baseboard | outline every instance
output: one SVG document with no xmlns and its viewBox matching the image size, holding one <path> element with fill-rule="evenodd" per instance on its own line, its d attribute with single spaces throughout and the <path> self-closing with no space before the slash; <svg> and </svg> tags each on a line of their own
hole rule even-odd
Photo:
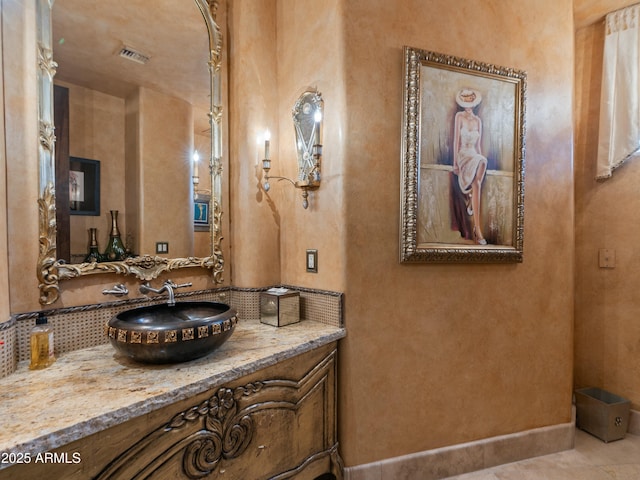
<svg viewBox="0 0 640 480">
<path fill-rule="evenodd" d="M 425 451 L 352 467 L 345 468 L 344 480 L 435 480 L 492 467 L 512 462 L 572 449 L 574 445 L 574 431 L 575 423 L 571 422 L 529 430 L 467 443 Z M 636 416 L 640 427 L 640 411 Z"/>
</svg>

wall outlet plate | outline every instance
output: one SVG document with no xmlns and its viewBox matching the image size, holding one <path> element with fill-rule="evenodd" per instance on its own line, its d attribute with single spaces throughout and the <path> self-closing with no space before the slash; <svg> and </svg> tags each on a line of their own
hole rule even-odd
<svg viewBox="0 0 640 480">
<path fill-rule="evenodd" d="M 169 251 L 169 246 L 168 242 L 156 242 L 156 254 L 167 254 Z"/>
<path fill-rule="evenodd" d="M 599 268 L 615 268 L 616 255 L 615 249 L 599 249 Z"/>
<path fill-rule="evenodd" d="M 306 271 L 312 273 L 318 273 L 318 253 L 316 249 L 308 249 L 306 252 Z"/>
</svg>

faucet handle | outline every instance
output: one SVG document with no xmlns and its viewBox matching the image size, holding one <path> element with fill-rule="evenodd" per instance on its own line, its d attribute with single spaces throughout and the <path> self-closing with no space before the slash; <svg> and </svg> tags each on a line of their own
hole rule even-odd
<svg viewBox="0 0 640 480">
<path fill-rule="evenodd" d="M 111 289 L 105 289 L 101 292 L 105 295 L 112 294 L 112 295 L 121 296 L 127 295 L 129 292 L 127 288 L 124 284 L 120 283 L 121 284 L 117 284 Z"/>
<path fill-rule="evenodd" d="M 189 287 L 193 285 L 192 282 L 189 282 L 181 284 L 177 284 L 170 279 L 168 279 L 165 283 L 165 285 L 167 285 L 174 289 L 179 288 Z"/>
</svg>

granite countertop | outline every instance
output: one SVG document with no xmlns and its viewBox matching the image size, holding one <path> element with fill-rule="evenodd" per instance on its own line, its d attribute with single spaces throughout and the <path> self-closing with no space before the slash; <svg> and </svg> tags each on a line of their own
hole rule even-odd
<svg viewBox="0 0 640 480">
<path fill-rule="evenodd" d="M 229 340 L 210 355 L 187 363 L 168 365 L 143 365 L 133 362 L 119 354 L 108 344 L 62 354 L 53 365 L 43 370 L 33 371 L 28 369 L 28 362 L 20 362 L 16 372 L 0 380 L 0 403 L 1 407 L 0 452 L 36 455 L 53 449 L 147 413 L 203 392 L 218 384 L 231 381 L 294 356 L 338 340 L 346 335 L 345 330 L 309 320 L 279 328 L 262 324 L 256 320 L 241 320 Z M 11 465 L 0 463 L 0 469 Z"/>
</svg>

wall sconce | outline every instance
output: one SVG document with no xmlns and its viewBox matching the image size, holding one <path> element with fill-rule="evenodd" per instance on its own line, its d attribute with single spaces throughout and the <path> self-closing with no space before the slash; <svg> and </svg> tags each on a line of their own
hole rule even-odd
<svg viewBox="0 0 640 480">
<path fill-rule="evenodd" d="M 193 171 L 192 180 L 193 186 L 194 198 L 197 198 L 198 194 L 199 176 L 199 162 L 200 158 L 197 150 L 195 150 L 192 156 L 193 167 Z"/>
<path fill-rule="evenodd" d="M 296 187 L 302 190 L 302 207 L 308 209 L 308 191 L 318 189 L 321 181 L 322 134 L 323 114 L 323 100 L 320 93 L 316 91 L 306 91 L 299 97 L 294 106 L 292 112 L 295 133 L 298 162 L 298 177 L 296 181 L 280 176 L 270 176 L 271 162 L 269 148 L 270 137 L 269 132 L 265 132 L 265 155 L 263 160 L 264 182 L 263 186 L 266 192 L 270 189 L 269 179 L 274 178 L 280 180 L 286 180 Z"/>
</svg>

